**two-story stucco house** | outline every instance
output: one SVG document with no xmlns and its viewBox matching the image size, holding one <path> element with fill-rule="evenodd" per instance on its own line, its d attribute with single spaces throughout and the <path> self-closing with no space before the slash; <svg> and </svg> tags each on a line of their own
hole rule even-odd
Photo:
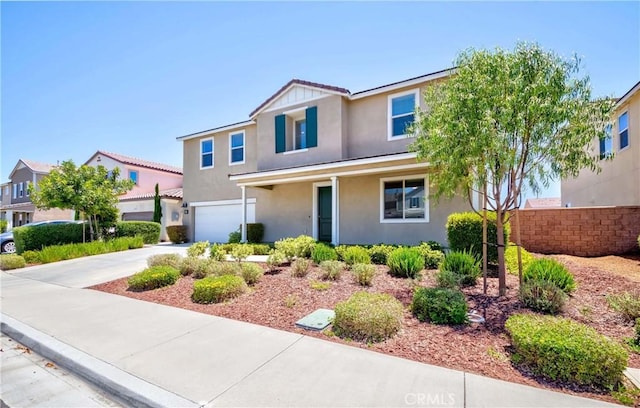
<svg viewBox="0 0 640 408">
<path fill-rule="evenodd" d="M 19 159 L 9 176 L 10 181 L 2 184 L 2 201 L 0 207 L 1 218 L 7 220 L 7 227 L 9 230 L 15 227 L 38 221 L 51 220 L 68 220 L 73 219 L 74 212 L 70 210 L 51 209 L 44 211 L 36 209 L 29 196 L 28 186 L 32 184 L 36 188 L 41 179 L 47 175 L 56 166 L 49 164 L 41 163 L 29 160 Z"/>
<path fill-rule="evenodd" d="M 576 179 L 561 180 L 561 197 L 563 206 L 579 207 L 588 206 L 640 206 L 640 81 L 616 102 L 614 111 L 613 124 L 609 137 L 605 140 L 594 140 L 590 148 L 595 152 L 599 152 L 601 159 L 600 166 L 602 170 L 599 174 L 588 170 L 583 170 Z M 613 154 L 613 159 L 609 160 L 603 158 Z"/>
<path fill-rule="evenodd" d="M 123 195 L 119 199 L 118 207 L 121 219 L 125 221 L 153 221 L 155 187 L 158 183 L 162 211 L 160 240 L 167 240 L 166 227 L 172 225 L 182 225 L 182 191 L 183 177 L 181 168 L 104 151 L 98 150 L 84 164 L 94 166 L 102 165 L 109 171 L 119 168 L 120 178 L 133 180 L 134 184 L 133 189 Z"/>
<path fill-rule="evenodd" d="M 413 122 L 415 108 L 424 108 L 421 93 L 431 82 L 445 79 L 452 71 L 445 70 L 355 93 L 343 88 L 294 79 L 260 104 L 250 115 L 249 120 L 179 137 L 183 144 L 184 164 L 184 204 L 187 208 L 183 223 L 189 226 L 191 239 L 225 243 L 229 233 L 248 223 L 259 222 L 265 225 L 265 242 L 306 234 L 326 242 L 370 244 L 383 242 L 413 244 L 428 240 L 446 241 L 445 222 L 450 213 L 470 209 L 466 199 L 458 198 L 437 203 L 429 200 L 429 165 L 416 161 L 416 154 L 407 150 L 413 139 L 405 130 Z M 243 239 L 247 232 L 242 227 Z"/>
</svg>

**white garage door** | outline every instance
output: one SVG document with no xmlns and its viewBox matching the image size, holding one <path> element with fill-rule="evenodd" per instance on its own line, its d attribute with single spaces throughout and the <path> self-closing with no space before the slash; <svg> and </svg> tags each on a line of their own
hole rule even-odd
<svg viewBox="0 0 640 408">
<path fill-rule="evenodd" d="M 229 233 L 233 231 L 237 231 L 242 221 L 242 204 L 227 204 L 223 205 L 216 205 L 195 207 L 195 241 L 204 241 L 223 243 L 228 242 Z M 255 203 L 247 203 L 247 223 L 255 223 Z"/>
</svg>

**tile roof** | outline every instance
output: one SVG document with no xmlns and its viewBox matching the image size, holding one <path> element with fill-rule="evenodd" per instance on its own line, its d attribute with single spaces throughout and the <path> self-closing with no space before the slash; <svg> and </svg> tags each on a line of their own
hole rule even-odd
<svg viewBox="0 0 640 408">
<path fill-rule="evenodd" d="M 56 167 L 56 165 L 55 165 L 44 163 L 33 161 L 32 160 L 20 159 L 23 163 L 33 171 L 36 172 L 45 173 L 49 173 L 52 169 Z"/>
<path fill-rule="evenodd" d="M 175 189 L 160 190 L 159 193 L 160 197 L 165 198 L 183 199 L 183 188 L 173 188 Z M 120 198 L 120 201 L 129 200 L 154 199 L 155 193 L 153 190 L 152 192 L 140 193 L 133 195 L 126 195 Z"/>
<path fill-rule="evenodd" d="M 561 197 L 552 197 L 550 198 L 530 198 L 526 200 L 524 208 L 552 208 L 561 207 Z"/>
<path fill-rule="evenodd" d="M 183 174 L 182 168 L 168 165 L 160 163 L 148 161 L 119 154 L 98 150 L 94 156 L 98 154 L 104 155 L 124 164 L 128 164 L 172 173 L 179 174 Z"/>
<path fill-rule="evenodd" d="M 292 79 L 267 99 L 249 114 L 249 117 L 252 117 L 263 108 L 289 87 L 295 84 L 317 88 L 323 89 L 347 95 L 350 95 L 350 91 L 348 89 L 314 82 L 297 79 Z"/>
</svg>

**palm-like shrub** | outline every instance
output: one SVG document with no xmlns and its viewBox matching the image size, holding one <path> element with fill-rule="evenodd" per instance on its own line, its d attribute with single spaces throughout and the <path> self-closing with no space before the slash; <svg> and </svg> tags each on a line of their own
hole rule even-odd
<svg viewBox="0 0 640 408">
<path fill-rule="evenodd" d="M 440 271 L 448 271 L 456 274 L 459 278 L 459 282 L 461 286 L 472 286 L 476 284 L 477 278 L 481 275 L 480 263 L 470 252 L 464 251 L 452 251 L 446 255 L 440 266 Z"/>
<path fill-rule="evenodd" d="M 576 288 L 576 284 L 572 274 L 560 263 L 552 259 L 543 258 L 545 259 L 537 259 L 531 262 L 525 271 L 523 277 L 525 282 L 532 280 L 542 280 L 551 282 L 568 294 L 572 293 Z"/>
<path fill-rule="evenodd" d="M 419 277 L 421 272 L 424 268 L 424 258 L 418 250 L 414 248 L 401 247 L 396 249 L 390 253 L 387 259 L 387 266 L 390 268 L 389 273 L 397 277 L 410 278 L 414 279 Z"/>
</svg>

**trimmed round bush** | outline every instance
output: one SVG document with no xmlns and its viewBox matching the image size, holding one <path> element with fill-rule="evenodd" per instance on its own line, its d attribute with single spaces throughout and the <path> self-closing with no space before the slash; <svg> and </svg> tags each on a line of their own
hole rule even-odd
<svg viewBox="0 0 640 408">
<path fill-rule="evenodd" d="M 444 260 L 445 256 L 443 252 L 439 250 L 432 249 L 430 245 L 426 243 L 421 243 L 420 246 L 416 247 L 420 252 L 424 258 L 425 262 L 425 268 L 430 269 L 437 269 L 440 263 Z"/>
<path fill-rule="evenodd" d="M 202 279 L 198 281 L 194 282 L 194 289 L 192 295 L 192 301 L 196 303 L 201 303 L 205 304 L 212 303 L 217 303 L 237 297 L 247 290 L 247 284 L 240 276 L 225 275 L 223 276 L 213 276 Z"/>
<path fill-rule="evenodd" d="M 464 251 L 452 251 L 446 255 L 440 266 L 440 270 L 455 273 L 459 278 L 459 284 L 462 286 L 472 286 L 476 284 L 477 279 L 481 274 L 480 263 L 470 252 Z"/>
<path fill-rule="evenodd" d="M 154 222 L 140 221 L 121 221 L 116 224 L 116 237 L 133 237 L 137 235 L 142 236 L 144 244 L 155 244 L 159 242 L 161 226 L 160 224 Z"/>
<path fill-rule="evenodd" d="M 555 260 L 546 258 L 533 260 L 524 272 L 523 280 L 526 282 L 530 280 L 545 280 L 553 283 L 566 293 L 569 294 L 576 289 L 576 284 L 572 275 L 562 264 Z"/>
<path fill-rule="evenodd" d="M 397 248 L 396 246 L 381 244 L 372 246 L 368 251 L 371 259 L 372 264 L 383 265 L 387 265 L 387 258 L 390 253 Z"/>
<path fill-rule="evenodd" d="M 146 269 L 141 272 L 135 274 L 128 279 L 129 289 L 139 291 L 149 290 L 171 285 L 175 283 L 180 276 L 180 272 L 176 269 L 170 266 L 155 266 Z"/>
<path fill-rule="evenodd" d="M 450 249 L 456 251 L 471 251 L 476 258 L 482 259 L 482 216 L 474 212 L 452 213 L 448 218 L 446 223 L 447 237 Z M 488 261 L 496 263 L 498 259 L 497 246 L 497 239 L 496 216 L 495 212 L 487 212 L 487 232 L 488 242 L 493 245 L 488 245 Z M 510 229 L 508 222 L 504 227 L 504 243 L 508 242 Z"/>
<path fill-rule="evenodd" d="M 567 295 L 558 287 L 553 282 L 542 280 L 530 280 L 523 283 L 519 295 L 520 299 L 524 306 L 538 312 L 555 315 L 561 311 L 566 300 Z"/>
<path fill-rule="evenodd" d="M 368 251 L 364 248 L 360 246 L 347 246 L 342 255 L 343 260 L 346 264 L 350 266 L 359 263 L 369 264 L 371 261 Z"/>
<path fill-rule="evenodd" d="M 324 261 L 334 261 L 338 259 L 338 255 L 334 249 L 322 243 L 317 243 L 313 248 L 311 255 L 312 260 L 315 264 L 320 265 Z"/>
<path fill-rule="evenodd" d="M 403 306 L 399 301 L 390 295 L 377 293 L 357 292 L 345 301 L 338 303 L 335 307 L 335 317 L 333 325 L 333 330 L 339 337 L 368 342 L 379 342 L 391 337 L 400 330 L 403 316 Z"/>
<path fill-rule="evenodd" d="M 0 270 L 10 270 L 22 268 L 26 266 L 25 260 L 22 256 L 15 254 L 5 254 L 0 256 Z"/>
<path fill-rule="evenodd" d="M 573 384 L 593 386 L 610 389 L 618 384 L 627 365 L 628 355 L 623 346 L 605 337 L 589 326 L 564 318 L 527 314 L 513 314 L 505 323 L 506 330 L 510 334 L 515 351 L 513 361 L 528 367 L 535 373 L 549 379 Z"/>
<path fill-rule="evenodd" d="M 184 243 L 188 241 L 187 227 L 182 225 L 174 225 L 172 226 L 167 226 L 166 231 L 170 241 L 175 244 Z"/>
<path fill-rule="evenodd" d="M 147 258 L 147 264 L 149 267 L 158 266 L 170 266 L 176 269 L 180 269 L 183 258 L 180 254 L 171 253 L 173 254 L 161 254 L 153 255 Z"/>
<path fill-rule="evenodd" d="M 353 265 L 351 269 L 357 283 L 363 286 L 371 286 L 374 277 L 376 273 L 376 269 L 375 265 L 371 264 L 364 264 L 358 263 Z"/>
<path fill-rule="evenodd" d="M 432 288 L 418 287 L 415 291 L 411 307 L 413 315 L 419 320 L 423 322 L 428 321 L 435 324 L 463 324 L 467 322 L 467 314 L 468 308 L 464 294 L 459 289 L 441 288 Z"/>
<path fill-rule="evenodd" d="M 257 283 L 264 275 L 264 271 L 260 265 L 249 262 L 241 263 L 240 268 L 241 266 L 241 275 L 245 282 L 249 285 L 253 285 Z"/>
<path fill-rule="evenodd" d="M 387 266 L 390 268 L 389 273 L 396 277 L 409 278 L 415 279 L 419 277 L 421 272 L 424 268 L 424 258 L 418 249 L 402 247 L 396 249 L 388 255 Z"/>
</svg>

